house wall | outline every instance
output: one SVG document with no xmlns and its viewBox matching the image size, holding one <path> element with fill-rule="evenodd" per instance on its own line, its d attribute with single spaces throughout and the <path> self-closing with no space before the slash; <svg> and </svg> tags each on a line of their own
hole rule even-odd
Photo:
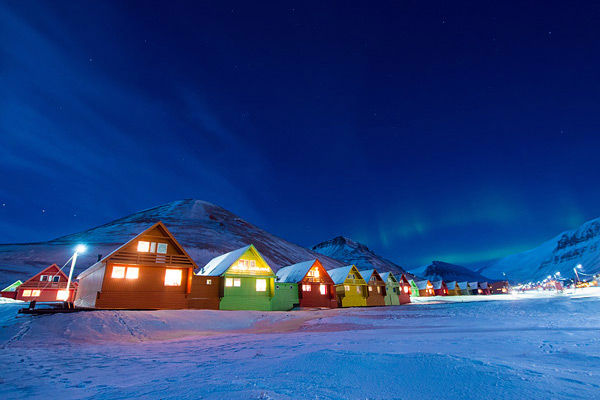
<svg viewBox="0 0 600 400">
<path fill-rule="evenodd" d="M 194 309 L 219 309 L 220 297 L 220 292 L 221 290 L 220 285 L 221 277 L 216 276 L 204 276 L 192 274 L 191 290 L 187 297 L 187 308 Z"/>
<path fill-rule="evenodd" d="M 236 275 L 224 275 L 221 280 L 222 291 L 223 295 L 221 299 L 219 308 L 226 310 L 258 310 L 267 311 L 272 309 L 271 300 L 274 294 L 274 278 L 262 276 L 252 277 Z M 263 292 L 256 291 L 256 283 L 257 279 L 267 279 L 267 289 Z M 229 287 L 225 286 L 227 277 L 240 279 L 240 287 Z"/>
<path fill-rule="evenodd" d="M 366 293 L 366 285 L 351 284 L 345 283 L 347 284 L 336 285 L 336 291 L 338 299 L 338 306 L 343 307 L 363 307 L 367 306 Z M 349 286 L 349 290 L 347 292 L 343 286 Z"/>
<path fill-rule="evenodd" d="M 381 281 L 368 282 L 367 301 L 367 306 L 385 306 L 385 283 Z"/>
<path fill-rule="evenodd" d="M 46 268 L 35 275 L 18 287 L 14 298 L 18 300 L 27 301 L 51 302 L 62 301 L 57 299 L 58 292 L 67 289 L 67 284 L 68 278 L 66 274 L 59 269 L 55 264 Z M 41 281 L 40 279 L 42 275 L 51 276 L 59 276 L 59 282 L 49 281 Z M 67 301 L 73 301 L 75 294 L 75 285 L 72 281 Z M 33 291 L 38 289 L 40 293 L 38 296 L 25 296 L 24 291 Z"/>
<path fill-rule="evenodd" d="M 275 288 L 274 295 L 271 301 L 272 306 L 271 307 L 272 310 L 287 311 L 291 309 L 300 305 L 298 283 L 280 283 L 275 283 Z"/>
<path fill-rule="evenodd" d="M 335 286 L 331 283 L 314 282 L 310 282 L 307 280 L 303 280 L 298 286 L 298 290 L 301 307 L 318 307 L 337 308 L 338 304 Z M 322 295 L 320 291 L 320 287 L 323 283 L 326 287 L 326 294 Z M 311 291 L 302 291 L 302 285 L 311 285 Z"/>
<path fill-rule="evenodd" d="M 105 272 L 105 263 L 100 263 L 96 269 L 82 277 L 80 277 L 74 305 L 81 308 L 95 308 L 98 295 L 101 290 Z"/>
<path fill-rule="evenodd" d="M 388 279 L 386 283 L 386 295 L 384 300 L 386 305 L 399 305 L 400 303 L 399 294 L 400 296 L 400 288 L 398 283 Z"/>
<path fill-rule="evenodd" d="M 101 291 L 97 297 L 95 308 L 114 309 L 180 309 L 187 308 L 188 304 L 187 297 L 188 281 L 193 273 L 191 268 L 181 268 L 152 265 L 128 265 L 109 262 L 104 277 Z M 139 267 L 139 274 L 137 279 L 113 278 L 111 277 L 114 266 Z M 181 286 L 164 286 L 166 269 L 180 269 L 182 273 Z"/>
</svg>

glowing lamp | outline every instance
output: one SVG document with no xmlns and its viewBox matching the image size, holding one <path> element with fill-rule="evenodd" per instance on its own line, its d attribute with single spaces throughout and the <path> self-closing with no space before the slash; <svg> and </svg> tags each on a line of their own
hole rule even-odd
<svg viewBox="0 0 600 400">
<path fill-rule="evenodd" d="M 86 247 L 85 245 L 81 244 L 80 244 L 76 246 L 75 252 L 80 254 L 85 252 L 87 248 Z"/>
</svg>

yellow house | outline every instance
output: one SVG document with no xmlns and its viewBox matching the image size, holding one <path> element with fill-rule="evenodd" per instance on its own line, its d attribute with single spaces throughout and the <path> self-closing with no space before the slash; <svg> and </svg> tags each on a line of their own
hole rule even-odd
<svg viewBox="0 0 600 400">
<path fill-rule="evenodd" d="M 339 307 L 366 307 L 368 294 L 367 289 L 367 284 L 354 264 L 347 266 L 330 270 L 328 272 L 335 285 L 338 302 Z"/>
</svg>

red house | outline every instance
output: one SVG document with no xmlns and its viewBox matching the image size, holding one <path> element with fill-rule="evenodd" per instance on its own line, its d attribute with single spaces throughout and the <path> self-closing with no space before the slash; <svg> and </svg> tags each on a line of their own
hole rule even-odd
<svg viewBox="0 0 600 400">
<path fill-rule="evenodd" d="M 434 290 L 436 296 L 447 296 L 448 294 L 448 289 L 446 283 L 442 280 L 438 281 L 433 282 L 433 286 Z"/>
<path fill-rule="evenodd" d="M 277 282 L 288 283 L 294 283 L 298 285 L 298 294 L 300 307 L 316 307 L 337 308 L 338 306 L 335 286 L 333 281 L 318 259 L 295 264 L 281 268 L 277 272 Z"/>
<path fill-rule="evenodd" d="M 66 301 L 73 302 L 77 287 L 77 283 L 72 281 L 68 292 L 67 287 L 68 276 L 54 263 L 26 281 L 17 288 L 15 297 L 17 300 L 28 301 L 50 302 L 61 301 Z"/>
<path fill-rule="evenodd" d="M 479 293 L 482 295 L 490 295 L 491 293 L 491 289 L 488 283 L 486 282 L 482 282 L 480 283 L 479 284 Z"/>
<path fill-rule="evenodd" d="M 399 300 L 400 304 L 406 304 L 411 302 L 411 298 L 412 290 L 411 286 L 407 278 L 403 273 L 398 281 L 399 283 Z"/>
</svg>

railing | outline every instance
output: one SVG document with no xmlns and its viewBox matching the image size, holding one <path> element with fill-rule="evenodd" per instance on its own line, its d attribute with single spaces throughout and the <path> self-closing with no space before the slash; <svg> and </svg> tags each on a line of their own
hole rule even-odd
<svg viewBox="0 0 600 400">
<path fill-rule="evenodd" d="M 130 264 L 148 265 L 149 264 L 163 264 L 173 266 L 193 267 L 193 263 L 187 256 L 181 255 L 158 254 L 154 253 L 134 252 L 119 252 L 111 257 L 111 262 Z"/>
<path fill-rule="evenodd" d="M 26 286 L 23 286 L 23 288 L 33 289 L 37 288 L 42 289 L 66 289 L 67 285 L 66 281 L 55 282 L 49 281 L 35 281 L 33 282 L 28 282 Z M 73 287 L 73 282 L 71 287 L 72 289 Z"/>
</svg>

